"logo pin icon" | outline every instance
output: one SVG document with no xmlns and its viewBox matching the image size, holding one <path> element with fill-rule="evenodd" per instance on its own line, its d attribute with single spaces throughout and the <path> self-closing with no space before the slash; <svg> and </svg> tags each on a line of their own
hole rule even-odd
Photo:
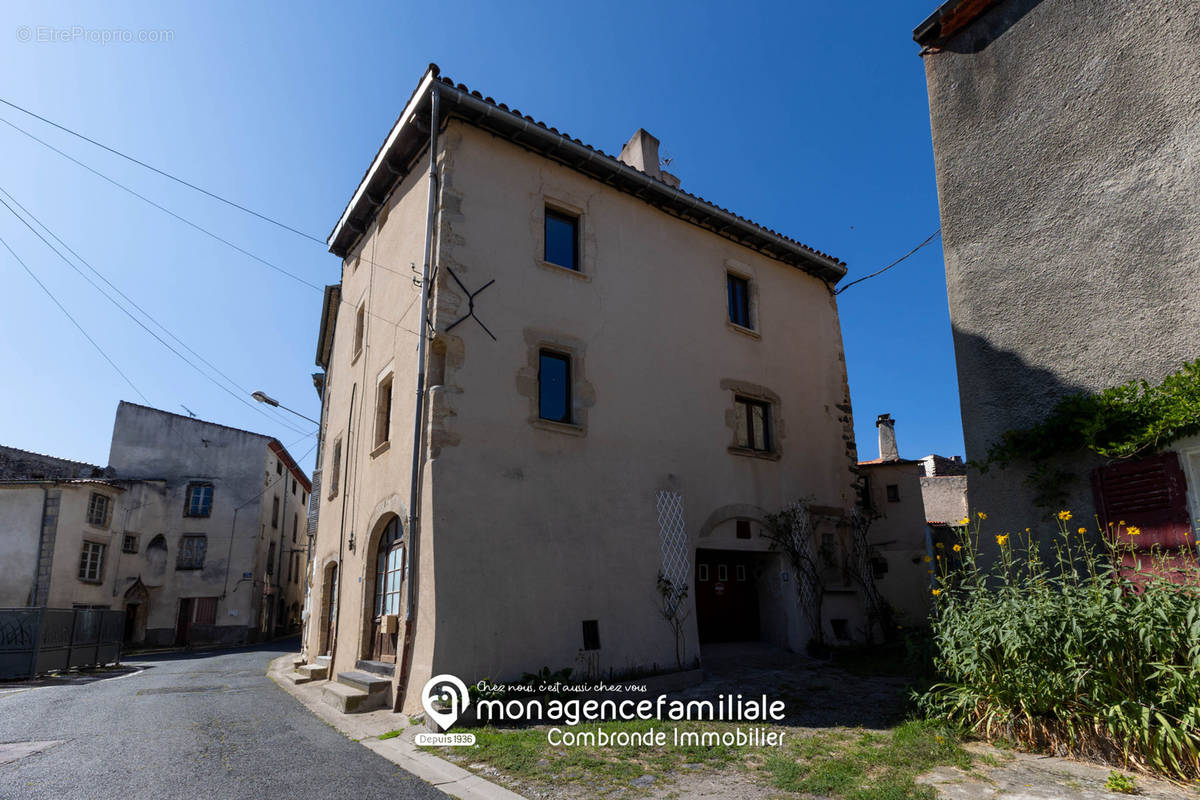
<svg viewBox="0 0 1200 800">
<path fill-rule="evenodd" d="M 422 706 L 428 716 L 443 730 L 448 730 L 470 703 L 467 687 L 459 678 L 448 674 L 443 674 L 431 678 L 424 686 L 422 692 Z M 434 706 L 435 701 L 444 706 L 449 706 L 449 710 L 440 710 Z M 440 692 L 437 688 L 446 684 Z"/>
</svg>

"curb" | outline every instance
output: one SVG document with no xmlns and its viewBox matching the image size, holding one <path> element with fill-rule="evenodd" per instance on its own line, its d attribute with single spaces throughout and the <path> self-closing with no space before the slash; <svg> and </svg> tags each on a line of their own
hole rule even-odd
<svg viewBox="0 0 1200 800">
<path fill-rule="evenodd" d="M 328 681 L 294 685 L 283 676 L 290 672 L 297 655 L 292 653 L 272 660 L 266 675 L 313 714 L 338 731 L 443 792 L 461 800 L 527 800 L 523 796 L 472 773 L 448 761 L 416 747 L 412 739 L 423 728 L 411 724 L 406 716 L 386 709 L 353 715 L 343 715 L 321 700 L 322 688 Z M 378 737 L 398 727 L 404 730 L 400 736 L 382 740 Z"/>
</svg>

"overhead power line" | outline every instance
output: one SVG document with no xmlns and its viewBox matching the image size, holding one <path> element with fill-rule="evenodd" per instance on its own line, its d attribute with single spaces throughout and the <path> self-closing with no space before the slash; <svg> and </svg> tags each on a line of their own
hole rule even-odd
<svg viewBox="0 0 1200 800">
<path fill-rule="evenodd" d="M 60 310 L 113 368 L 143 400 L 146 404 L 151 405 L 149 400 L 125 373 L 76 319 L 70 313 L 50 290 L 15 252 L 4 239 L 0 237 L 0 242 L 5 248 L 47 295 Z"/>
<path fill-rule="evenodd" d="M 14 109 L 37 119 L 59 130 L 76 137 L 106 151 L 225 204 L 249 214 L 264 221 L 319 244 L 325 245 L 324 241 L 307 233 L 217 194 L 147 163 L 38 114 L 0 96 L 0 102 Z"/>
<path fill-rule="evenodd" d="M 836 295 L 840 294 L 852 286 L 877 276 L 889 270 L 905 260 L 932 242 L 942 232 L 940 227 L 933 232 L 933 233 L 917 246 L 886 266 L 870 274 L 846 284 L 838 289 L 834 294 Z"/>
<path fill-rule="evenodd" d="M 318 292 L 324 292 L 323 288 L 292 272 L 268 260 L 249 251 L 194 222 L 180 215 L 77 159 L 25 129 L 0 116 L 0 122 L 6 125 L 91 173 L 159 210 L 175 219 L 257 262 L 298 282 Z M 417 332 L 383 316 L 367 311 L 368 316 L 418 336 Z M 340 302 L 352 309 L 357 310 L 353 304 L 344 299 Z M 377 264 L 375 265 L 397 274 L 405 274 Z"/>
<path fill-rule="evenodd" d="M 31 231 L 68 266 L 79 275 L 95 290 L 177 357 L 220 389 L 268 419 L 296 433 L 307 433 L 284 421 L 273 418 L 255 404 L 246 399 L 250 392 L 241 387 L 215 366 L 202 357 L 112 283 L 98 270 L 85 260 L 33 214 L 5 189 L 0 185 L 0 193 L 6 197 L 80 262 L 159 328 L 240 391 L 240 395 L 211 376 L 177 350 L 114 298 L 106 292 L 84 273 L 1 197 L 0 202 L 7 210 Z"/>
<path fill-rule="evenodd" d="M 52 120 L 4 98 L 0 97 L 0 103 L 8 106 L 68 134 L 197 192 L 317 244 L 324 248 L 328 246 L 325 240 L 282 222 L 268 215 L 254 210 L 239 203 L 157 167 Z M 399 275 L 408 274 L 403 271 L 363 258 L 364 262 Z"/>
</svg>

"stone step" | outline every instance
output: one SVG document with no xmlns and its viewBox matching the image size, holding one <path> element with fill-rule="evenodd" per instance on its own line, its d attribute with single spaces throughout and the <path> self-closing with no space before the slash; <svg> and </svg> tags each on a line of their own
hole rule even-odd
<svg viewBox="0 0 1200 800">
<path fill-rule="evenodd" d="M 318 664 L 307 664 L 299 667 L 297 671 L 302 675 L 306 676 L 308 680 L 323 680 L 327 678 L 329 673 L 327 665 Z"/>
<path fill-rule="evenodd" d="M 322 655 L 316 657 L 315 662 L 320 665 L 327 666 L 331 665 L 331 656 L 327 655 Z"/>
<path fill-rule="evenodd" d="M 327 704 L 344 714 L 363 712 L 386 706 L 386 692 L 379 692 L 371 693 L 337 682 L 329 682 L 323 688 L 322 700 Z"/>
<path fill-rule="evenodd" d="M 294 685 L 299 685 L 307 683 L 314 679 L 298 671 L 291 671 L 293 672 L 283 674 L 283 677 Z"/>
<path fill-rule="evenodd" d="M 390 678 L 394 676 L 395 666 L 393 663 L 367 660 L 358 660 L 356 663 L 356 670 L 371 673 L 386 678 Z"/>
<path fill-rule="evenodd" d="M 370 673 L 358 671 L 339 672 L 336 678 L 338 682 L 352 688 L 373 694 L 381 694 L 386 696 L 389 692 L 391 685 L 390 679 Z"/>
</svg>

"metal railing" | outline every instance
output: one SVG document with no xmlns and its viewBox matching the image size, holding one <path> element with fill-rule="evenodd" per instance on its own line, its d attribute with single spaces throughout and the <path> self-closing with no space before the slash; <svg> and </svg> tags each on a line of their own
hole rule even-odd
<svg viewBox="0 0 1200 800">
<path fill-rule="evenodd" d="M 124 631 L 125 612 L 120 610 L 94 609 L 59 609 L 35 607 L 31 608 L 0 608 L 0 679 L 29 678 L 50 672 L 119 663 Z"/>
</svg>

